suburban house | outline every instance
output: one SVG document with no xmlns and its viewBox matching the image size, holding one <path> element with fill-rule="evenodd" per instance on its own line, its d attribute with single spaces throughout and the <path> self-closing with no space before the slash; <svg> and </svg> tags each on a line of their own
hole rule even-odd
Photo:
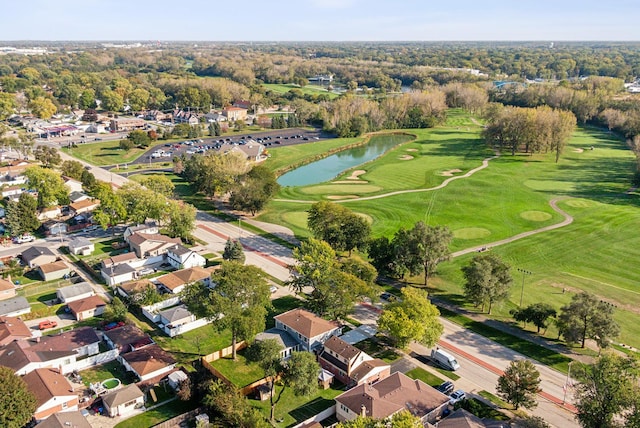
<svg viewBox="0 0 640 428">
<path fill-rule="evenodd" d="M 298 343 L 288 332 L 275 328 L 271 328 L 257 334 L 254 341 L 276 340 L 280 346 L 281 350 L 279 351 L 280 357 L 283 361 L 290 357 L 292 352 L 298 348 Z"/>
<path fill-rule="evenodd" d="M 60 288 L 56 291 L 57 298 L 63 303 L 69 303 L 76 300 L 79 300 L 95 295 L 94 291 L 90 284 L 86 282 L 80 282 L 82 283 L 75 284 L 68 286 Z"/>
<path fill-rule="evenodd" d="M 15 297 L 16 295 L 16 289 L 15 285 L 11 281 L 9 276 L 9 280 L 0 278 L 0 300 L 3 300 Z"/>
<path fill-rule="evenodd" d="M 81 191 L 72 191 L 69 195 L 70 204 L 71 203 L 76 203 L 85 200 L 87 200 L 91 199 L 90 197 Z"/>
<path fill-rule="evenodd" d="M 191 268 L 197 266 L 204 267 L 206 263 L 206 259 L 202 256 L 194 251 L 187 248 L 180 244 L 177 244 L 169 248 L 166 254 L 167 256 L 167 262 L 172 265 L 175 269 L 182 269 Z"/>
<path fill-rule="evenodd" d="M 110 417 L 123 416 L 144 405 L 144 393 L 135 384 L 131 384 L 103 396 L 102 399 L 106 412 Z"/>
<path fill-rule="evenodd" d="M 189 311 L 185 305 L 180 305 L 171 307 L 158 312 L 158 314 L 160 317 L 160 323 L 171 328 L 175 328 L 181 325 L 187 324 L 196 320 L 196 317 Z"/>
<path fill-rule="evenodd" d="M 29 303 L 26 298 L 21 296 L 17 296 L 9 299 L 0 300 L 0 316 L 4 316 L 15 317 L 31 312 L 31 308 Z"/>
<path fill-rule="evenodd" d="M 2 197 L 5 198 L 10 198 L 19 196 L 19 195 L 25 191 L 22 186 L 18 185 L 9 185 L 11 186 L 6 186 L 2 188 L 1 193 L 2 191 Z"/>
<path fill-rule="evenodd" d="M 133 118 L 116 118 L 110 120 L 110 130 L 114 132 L 119 131 L 129 131 L 137 129 L 144 129 L 146 125 L 145 121 L 143 119 Z"/>
<path fill-rule="evenodd" d="M 86 417 L 79 411 L 63 411 L 52 415 L 37 425 L 37 428 L 92 428 Z"/>
<path fill-rule="evenodd" d="M 70 274 L 71 270 L 63 260 L 54 262 L 40 265 L 36 268 L 38 272 L 44 281 L 49 281 L 53 280 L 60 279 Z"/>
<path fill-rule="evenodd" d="M 55 236 L 68 233 L 69 228 L 67 223 L 55 221 L 49 221 L 43 225 L 45 230 L 46 235 L 50 236 L 53 235 Z"/>
<path fill-rule="evenodd" d="M 73 392 L 73 388 L 67 379 L 57 371 L 53 369 L 37 369 L 22 377 L 29 390 L 35 395 L 37 407 L 33 417 L 37 420 L 42 420 L 57 412 L 72 411 L 78 410 L 79 399 L 77 394 Z"/>
<path fill-rule="evenodd" d="M 222 110 L 222 114 L 226 117 L 228 121 L 246 120 L 248 111 L 245 108 L 228 106 L 230 107 L 226 107 Z"/>
<path fill-rule="evenodd" d="M 127 263 L 119 263 L 121 264 L 111 265 L 107 268 L 103 267 L 101 270 L 101 274 L 104 279 L 109 286 L 113 287 L 119 284 L 124 282 L 133 280 L 136 276 L 136 270 Z"/>
<path fill-rule="evenodd" d="M 69 192 L 82 192 L 83 190 L 83 186 L 81 182 L 77 180 L 70 177 L 64 176 L 62 178 L 65 184 L 69 189 Z"/>
<path fill-rule="evenodd" d="M 101 265 L 102 270 L 121 264 L 130 262 L 139 258 L 132 252 L 125 253 L 103 259 Z"/>
<path fill-rule="evenodd" d="M 136 232 L 129 237 L 129 241 L 130 249 L 140 258 L 152 257 L 166 254 L 169 248 L 173 247 L 176 244 L 181 244 L 180 238 L 172 238 L 159 234 L 148 234 Z"/>
<path fill-rule="evenodd" d="M 159 233 L 159 229 L 156 222 L 147 222 L 143 224 L 139 224 L 132 226 L 128 226 L 123 233 L 123 238 L 125 242 L 129 243 L 128 239 L 132 235 L 137 232 L 147 234 L 155 234 Z"/>
<path fill-rule="evenodd" d="M 225 143 L 220 147 L 219 152 L 223 154 L 230 152 L 236 152 L 240 153 L 244 156 L 251 161 L 259 161 L 264 150 L 264 146 L 252 140 L 251 140 L 246 144 L 240 145 L 236 145 L 229 143 Z"/>
<path fill-rule="evenodd" d="M 24 262 L 28 267 L 33 268 L 39 265 L 54 262 L 58 259 L 55 253 L 47 247 L 41 246 L 32 246 L 22 252 L 21 257 Z"/>
<path fill-rule="evenodd" d="M 131 351 L 131 345 L 145 341 L 150 343 L 154 343 L 150 336 L 149 336 L 136 326 L 127 323 L 126 325 L 112 329 L 103 333 L 103 339 L 111 349 L 117 349 L 121 353 L 125 353 Z"/>
<path fill-rule="evenodd" d="M 157 110 L 148 110 L 144 112 L 143 111 L 143 115 L 145 120 L 156 121 L 164 121 L 171 120 L 172 118 L 172 114 L 170 113 L 165 113 L 161 111 Z"/>
<path fill-rule="evenodd" d="M 186 123 L 190 125 L 197 125 L 199 122 L 199 115 L 195 112 L 180 110 L 175 110 L 173 114 L 173 121 L 176 123 Z"/>
<path fill-rule="evenodd" d="M 149 279 L 143 278 L 138 280 L 132 281 L 128 281 L 117 286 L 116 291 L 121 297 L 132 298 L 136 294 L 144 291 L 147 287 L 152 286 L 155 290 L 155 286 Z"/>
<path fill-rule="evenodd" d="M 170 354 L 163 350 L 160 346 L 153 344 L 142 348 L 119 356 L 118 359 L 128 371 L 133 372 L 142 382 L 166 374 L 174 369 L 176 361 Z"/>
<path fill-rule="evenodd" d="M 318 357 L 318 361 L 321 367 L 330 372 L 341 382 L 348 386 L 352 386 L 367 383 L 374 383 L 389 376 L 390 374 L 390 365 L 379 359 L 375 359 L 359 349 L 349 344 L 337 336 L 332 336 L 324 343 L 323 348 Z"/>
<path fill-rule="evenodd" d="M 67 305 L 70 311 L 78 321 L 84 320 L 95 316 L 102 315 L 106 307 L 106 303 L 99 296 L 94 295 L 92 296 L 73 301 Z"/>
<path fill-rule="evenodd" d="M 52 206 L 44 208 L 38 211 L 37 218 L 38 220 L 43 221 L 55 219 L 61 217 L 62 213 L 60 206 Z"/>
<path fill-rule="evenodd" d="M 100 205 L 100 201 L 97 199 L 84 199 L 77 202 L 73 203 L 69 205 L 70 211 L 73 216 L 76 216 L 80 214 L 89 213 L 96 209 Z"/>
<path fill-rule="evenodd" d="M 77 255 L 81 255 L 85 256 L 89 255 L 93 253 L 95 249 L 94 243 L 93 243 L 88 239 L 84 237 L 75 237 L 70 239 L 68 245 L 69 250 L 71 254 Z"/>
<path fill-rule="evenodd" d="M 19 341 L 13 341 L 0 350 L 0 365 L 10 368 L 16 375 L 24 375 L 36 369 L 43 368 L 54 368 L 59 369 L 76 362 L 76 355 L 73 350 L 53 350 L 34 348 L 31 346 L 35 343 L 31 340 L 21 340 Z"/>
<path fill-rule="evenodd" d="M 179 270 L 156 278 L 157 283 L 159 287 L 169 293 L 177 294 L 181 292 L 187 285 L 202 281 L 209 287 L 211 275 L 214 269 L 210 268 L 204 268 L 197 266 L 191 268 Z"/>
<path fill-rule="evenodd" d="M 12 342 L 20 340 L 28 339 L 32 337 L 31 331 L 21 319 L 13 317 L 0 316 L 0 346 L 4 346 Z"/>
<path fill-rule="evenodd" d="M 275 317 L 276 324 L 275 327 L 288 333 L 299 343 L 298 350 L 312 351 L 320 347 L 332 336 L 341 334 L 342 328 L 339 324 L 325 320 L 306 310 L 298 308 L 286 312 Z"/>
<path fill-rule="evenodd" d="M 209 123 L 218 122 L 222 122 L 227 121 L 227 119 L 221 112 L 213 111 L 209 111 L 211 112 L 205 114 L 204 116 L 205 120 Z"/>
<path fill-rule="evenodd" d="M 397 372 L 373 384 L 361 384 L 343 393 L 335 398 L 336 403 L 336 416 L 339 421 L 353 420 L 362 415 L 378 419 L 384 419 L 391 416 L 400 411 L 405 410 L 422 419 L 423 424 L 435 422 L 442 414 L 449 404 L 449 397 L 421 381 L 412 379 L 400 372 Z"/>
</svg>

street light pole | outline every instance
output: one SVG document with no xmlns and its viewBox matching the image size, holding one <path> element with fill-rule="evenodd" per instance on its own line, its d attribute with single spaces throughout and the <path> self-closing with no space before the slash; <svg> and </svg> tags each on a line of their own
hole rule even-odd
<svg viewBox="0 0 640 428">
<path fill-rule="evenodd" d="M 564 387 L 564 392 L 562 404 L 564 405 L 566 402 L 567 391 L 569 386 L 569 382 L 571 369 L 571 364 L 575 361 L 572 361 L 568 363 L 568 371 Z"/>
<path fill-rule="evenodd" d="M 522 308 L 524 290 L 525 276 L 526 275 L 532 275 L 532 272 L 525 270 L 526 269 L 517 268 L 517 272 L 518 271 L 522 273 L 522 280 L 521 293 L 519 307 Z"/>
</svg>

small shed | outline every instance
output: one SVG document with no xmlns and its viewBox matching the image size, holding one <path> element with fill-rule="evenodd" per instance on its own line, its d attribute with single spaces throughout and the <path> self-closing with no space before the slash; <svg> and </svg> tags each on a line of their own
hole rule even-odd
<svg viewBox="0 0 640 428">
<path fill-rule="evenodd" d="M 86 256 L 91 254 L 94 252 L 95 248 L 94 244 L 88 239 L 84 237 L 75 237 L 70 239 L 68 245 L 69 250 L 72 254 L 77 255 L 81 255 Z"/>
<path fill-rule="evenodd" d="M 333 381 L 334 377 L 334 375 L 330 372 L 322 368 L 318 376 L 318 380 L 320 388 L 325 389 L 329 389 Z"/>
<path fill-rule="evenodd" d="M 168 376 L 168 382 L 169 386 L 175 390 L 179 388 L 181 382 L 185 381 L 188 377 L 187 374 L 182 371 L 179 370 L 172 373 Z"/>
</svg>

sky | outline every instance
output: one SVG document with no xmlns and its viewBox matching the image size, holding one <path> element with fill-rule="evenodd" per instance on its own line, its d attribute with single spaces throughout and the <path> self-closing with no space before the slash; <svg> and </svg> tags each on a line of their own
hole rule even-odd
<svg viewBox="0 0 640 428">
<path fill-rule="evenodd" d="M 237 1 L 211 0 L 29 0 L 25 1 L 7 1 L 0 5 L 0 40 L 80 40 L 199 41 L 459 41 L 514 40 L 573 41 L 593 40 L 616 41 L 640 41 L 639 0 L 331 0 L 241 0 Z"/>
</svg>

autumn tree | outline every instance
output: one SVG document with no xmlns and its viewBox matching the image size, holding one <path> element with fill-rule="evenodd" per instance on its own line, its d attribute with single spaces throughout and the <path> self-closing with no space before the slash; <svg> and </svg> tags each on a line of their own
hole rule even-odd
<svg viewBox="0 0 640 428">
<path fill-rule="evenodd" d="M 356 419 L 340 422 L 336 425 L 336 428 L 422 428 L 423 424 L 420 418 L 412 414 L 407 410 L 403 410 L 396 413 L 392 416 L 383 420 L 368 416 L 364 417 L 359 415 Z"/>
<path fill-rule="evenodd" d="M 449 246 L 453 238 L 451 231 L 445 226 L 430 226 L 420 221 L 415 224 L 413 228 L 404 235 L 404 239 L 398 239 L 395 243 L 395 257 L 404 259 L 400 262 L 411 274 L 419 274 L 418 268 L 422 271 L 424 280 L 424 286 L 427 286 L 429 277 L 434 273 L 438 263 L 448 260 L 450 256 Z"/>
<path fill-rule="evenodd" d="M 436 344 L 444 329 L 438 318 L 441 312 L 429 301 L 426 291 L 406 286 L 402 290 L 402 298 L 387 305 L 381 314 L 378 323 L 379 328 L 387 333 L 398 347 L 404 348 L 413 340 L 430 347 Z"/>
<path fill-rule="evenodd" d="M 531 409 L 535 408 L 537 404 L 535 396 L 540 390 L 540 374 L 531 361 L 524 359 L 521 359 L 511 362 L 509 366 L 499 378 L 497 388 L 498 395 L 506 401 L 514 406 L 516 410 L 521 406 Z"/>
<path fill-rule="evenodd" d="M 269 286 L 266 280 L 266 273 L 259 268 L 251 265 L 245 266 L 235 261 L 224 261 L 220 269 L 214 272 L 211 280 L 215 287 L 210 288 L 201 283 L 189 285 L 183 295 L 183 300 L 191 312 L 199 316 L 215 322 L 214 326 L 220 330 L 230 329 L 232 338 L 232 359 L 236 359 L 237 340 L 246 340 L 251 341 L 256 334 L 264 329 L 267 310 L 271 305 Z"/>
<path fill-rule="evenodd" d="M 34 394 L 20 376 L 16 375 L 13 370 L 7 367 L 0 366 L 0 396 L 3 400 L 0 400 L 0 426 L 8 428 L 21 428 L 27 424 L 32 418 L 37 406 L 37 401 Z"/>
<path fill-rule="evenodd" d="M 99 182 L 96 186 L 94 192 L 95 196 L 100 200 L 100 204 L 94 212 L 93 216 L 97 223 L 105 230 L 110 227 L 114 227 L 118 224 L 124 221 L 127 217 L 127 211 L 124 202 L 120 193 L 115 192 L 109 183 Z"/>
<path fill-rule="evenodd" d="M 145 147 L 149 146 L 151 140 L 147 132 L 140 130 L 132 130 L 127 136 L 127 140 L 129 140 L 134 146 Z"/>
<path fill-rule="evenodd" d="M 256 165 L 245 175 L 239 178 L 236 184 L 232 189 L 229 201 L 232 208 L 242 211 L 247 211 L 254 215 L 263 209 L 266 205 L 276 194 L 281 186 L 277 183 L 275 175 L 270 169 L 263 165 Z"/>
<path fill-rule="evenodd" d="M 490 314 L 494 303 L 507 299 L 513 280 L 510 273 L 510 267 L 497 256 L 492 254 L 479 254 L 474 256 L 469 265 L 462 267 L 462 271 L 465 279 L 464 289 L 465 297 L 484 312 L 485 305 L 488 305 L 488 313 Z"/>
<path fill-rule="evenodd" d="M 607 347 L 612 339 L 618 336 L 620 328 L 613 318 L 613 313 L 614 307 L 610 304 L 598 299 L 595 295 L 585 292 L 574 294 L 570 303 L 562 307 L 558 319 L 558 325 L 561 334 L 568 343 L 581 343 L 581 348 L 585 348 L 586 339 L 594 339 L 600 348 Z"/>
<path fill-rule="evenodd" d="M 56 105 L 50 99 L 45 97 L 40 96 L 30 101 L 28 106 L 31 111 L 33 115 L 41 119 L 49 119 L 56 113 L 57 109 Z"/>
</svg>

